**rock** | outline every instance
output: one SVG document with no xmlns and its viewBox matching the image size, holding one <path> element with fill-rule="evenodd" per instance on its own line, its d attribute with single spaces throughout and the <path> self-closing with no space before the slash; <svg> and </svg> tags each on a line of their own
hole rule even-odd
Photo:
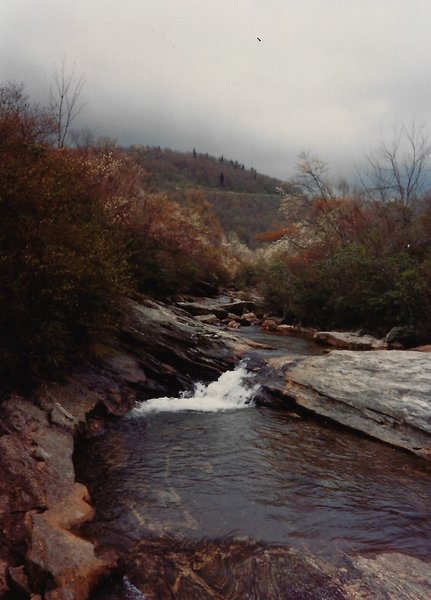
<svg viewBox="0 0 431 600">
<path fill-rule="evenodd" d="M 342 591 L 336 569 L 310 556 L 306 551 L 298 552 L 290 548 L 278 546 L 266 546 L 257 542 L 236 540 L 230 541 L 205 542 L 193 545 L 185 543 L 181 545 L 162 540 L 153 543 L 144 544 L 134 552 L 127 574 L 130 581 L 144 593 L 146 600 L 156 600 L 174 598 L 178 600 L 215 600 L 252 598 L 270 600 L 292 599 L 305 600 L 347 600 Z"/>
<path fill-rule="evenodd" d="M 277 330 L 287 335 L 291 335 L 299 338 L 313 340 L 314 336 L 317 332 L 316 329 L 295 325 L 279 324 Z"/>
<path fill-rule="evenodd" d="M 27 574 L 23 565 L 17 567 L 10 567 L 8 570 L 9 576 L 16 586 L 21 592 L 30 593 L 30 589 L 29 582 Z"/>
<path fill-rule="evenodd" d="M 361 600 L 365 598 L 373 598 L 373 600 L 414 600 L 431 598 L 431 572 L 429 563 L 408 555 L 399 553 L 385 553 L 380 555 L 370 556 L 354 556 L 349 559 L 357 573 L 352 569 L 349 579 L 345 584 L 346 597 L 353 600 Z"/>
<path fill-rule="evenodd" d="M 9 586 L 7 582 L 8 562 L 5 560 L 1 560 L 0 558 L 0 597 L 3 597 L 9 589 Z"/>
<path fill-rule="evenodd" d="M 207 315 L 198 315 L 195 317 L 199 322 L 210 325 L 218 325 L 220 321 L 218 317 L 214 314 L 209 314 Z"/>
<path fill-rule="evenodd" d="M 77 421 L 72 414 L 69 413 L 59 402 L 55 402 L 53 407 L 49 414 L 50 422 L 55 425 L 69 429 L 73 430 L 77 426 Z"/>
<path fill-rule="evenodd" d="M 218 306 L 216 305 L 210 305 L 202 304 L 194 302 L 178 302 L 177 306 L 188 313 L 194 316 L 210 315 L 211 314 L 216 315 L 218 319 L 226 318 L 228 314 L 228 310 L 225 305 Z"/>
<path fill-rule="evenodd" d="M 200 315 L 214 314 L 221 320 L 228 317 L 228 313 L 232 313 L 237 316 L 241 317 L 244 313 L 248 313 L 255 310 L 256 306 L 253 302 L 238 300 L 236 301 L 221 304 L 208 302 L 210 303 L 205 304 L 193 302 L 178 302 L 177 306 L 182 309 L 195 316 Z"/>
<path fill-rule="evenodd" d="M 280 392 L 300 406 L 312 412 L 396 446 L 406 449 L 431 460 L 431 357 L 425 353 L 409 351 L 334 351 L 326 355 L 306 358 L 298 362 L 286 363 L 285 384 Z"/>
<path fill-rule="evenodd" d="M 219 292 L 218 287 L 212 283 L 205 281 L 201 280 L 193 283 L 192 287 L 190 291 L 192 295 L 203 297 L 212 296 L 216 296 Z"/>
<path fill-rule="evenodd" d="M 250 347 L 247 342 L 234 337 L 230 334 L 199 322 L 182 310 L 168 307 L 164 304 L 143 298 L 139 303 L 129 300 L 125 302 L 124 316 L 119 326 L 119 343 L 132 354 L 138 355 L 147 379 L 146 384 L 139 389 L 140 399 L 165 395 L 173 395 L 184 389 L 190 389 L 196 380 L 211 380 L 218 377 L 222 372 L 233 367 L 237 361 Z"/>
<path fill-rule="evenodd" d="M 225 305 L 223 305 L 229 312 L 233 313 L 238 316 L 242 316 L 245 313 L 256 312 L 256 306 L 254 302 L 248 301 L 238 300 L 229 303 Z"/>
<path fill-rule="evenodd" d="M 110 414 L 121 415 L 131 408 L 135 400 L 175 393 L 183 389 L 190 389 L 196 380 L 211 380 L 236 364 L 239 358 L 255 344 L 238 338 L 229 333 L 199 322 L 183 311 L 142 297 L 138 300 L 125 300 L 122 314 L 117 327 L 110 337 L 95 345 L 93 358 L 79 367 L 61 382 L 44 383 L 27 398 L 13 394 L 0 405 L 0 594 L 10 593 L 8 585 L 23 589 L 28 585 L 28 596 L 48 600 L 83 600 L 100 578 L 114 566 L 114 557 L 108 554 L 96 555 L 93 543 L 80 537 L 78 531 L 80 524 L 92 516 L 93 510 L 89 504 L 86 488 L 76 483 L 73 461 L 75 446 L 74 435 L 83 431 L 88 418 L 89 429 L 94 436 L 103 431 L 104 421 Z"/>
<path fill-rule="evenodd" d="M 30 569 L 36 568 L 36 573 L 41 572 L 50 573 L 54 589 L 46 594 L 47 600 L 70 598 L 74 600 L 86 600 L 91 590 L 113 565 L 106 562 L 95 556 L 94 547 L 92 543 L 71 533 L 71 529 L 92 518 L 94 511 L 88 503 L 88 493 L 84 485 L 74 484 L 62 500 L 45 512 L 40 514 L 29 513 L 31 537 L 31 542 L 27 555 L 27 560 Z"/>
<path fill-rule="evenodd" d="M 300 551 L 296 549 L 278 545 L 268 545 L 247 540 L 220 540 L 216 542 L 201 542 L 195 544 L 166 539 L 143 542 L 132 548 L 127 561 L 127 585 L 122 588 L 138 596 L 137 587 L 144 595 L 147 600 L 174 598 L 178 600 L 215 600 L 251 598 L 270 600 L 292 599 L 297 600 L 415 600 L 431 598 L 430 563 L 399 553 L 385 553 L 372 556 L 345 556 L 342 566 L 331 564 L 318 556 L 314 556 L 304 548 Z M 108 597 L 118 598 L 117 594 Z"/>
<path fill-rule="evenodd" d="M 271 319 L 266 319 L 262 322 L 261 326 L 263 330 L 270 331 L 277 331 L 278 327 L 279 324 L 275 320 Z"/>
<path fill-rule="evenodd" d="M 412 349 L 413 351 L 426 352 L 431 352 L 431 345 L 422 345 L 424 346 L 419 346 Z"/>
<path fill-rule="evenodd" d="M 127 384 L 144 384 L 146 380 L 145 374 L 141 367 L 139 360 L 129 354 L 121 353 L 112 356 L 104 358 L 104 369 L 110 370 L 114 376 L 116 378 Z"/>
<path fill-rule="evenodd" d="M 391 329 L 388 333 L 385 338 L 385 342 L 391 345 L 396 344 L 400 344 L 405 347 L 413 346 L 418 343 L 418 339 L 415 333 L 413 328 L 409 326 L 396 326 Z"/>
<path fill-rule="evenodd" d="M 241 326 L 241 324 L 236 320 L 232 320 L 227 323 L 228 328 L 235 330 L 235 329 L 239 329 Z"/>
<path fill-rule="evenodd" d="M 256 323 L 258 319 L 255 313 L 251 312 L 244 312 L 240 318 L 240 323 L 241 325 L 248 326 Z"/>
<path fill-rule="evenodd" d="M 324 332 L 320 331 L 314 334 L 313 339 L 317 342 L 324 343 L 340 349 L 353 350 L 357 350 L 384 349 L 388 347 L 387 343 L 383 340 L 377 339 L 369 335 L 361 335 L 357 333 L 329 332 Z"/>
<path fill-rule="evenodd" d="M 49 459 L 50 458 L 50 454 L 40 447 L 36 447 L 33 452 L 33 456 L 36 460 L 41 461 L 45 461 Z"/>
</svg>

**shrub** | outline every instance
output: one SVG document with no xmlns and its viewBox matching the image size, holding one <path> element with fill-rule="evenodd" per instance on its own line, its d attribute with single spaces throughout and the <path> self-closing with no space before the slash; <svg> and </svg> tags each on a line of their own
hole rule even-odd
<svg viewBox="0 0 431 600">
<path fill-rule="evenodd" d="M 87 346 L 95 333 L 105 329 L 117 297 L 127 283 L 126 263 L 117 243 L 118 230 L 111 222 L 104 207 L 99 188 L 91 177 L 88 161 L 74 151 L 54 148 L 50 143 L 49 117 L 29 105 L 21 88 L 3 88 L 0 95 L 0 376 L 2 380 L 31 382 L 39 377 L 59 374 Z"/>
</svg>

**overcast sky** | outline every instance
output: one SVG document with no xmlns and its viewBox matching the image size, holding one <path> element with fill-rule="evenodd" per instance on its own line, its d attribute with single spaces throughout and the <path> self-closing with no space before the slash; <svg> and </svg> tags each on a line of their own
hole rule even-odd
<svg viewBox="0 0 431 600">
<path fill-rule="evenodd" d="M 48 99 L 54 64 L 60 65 L 62 58 L 86 79 L 81 98 L 87 103 L 81 112 L 79 126 L 89 126 L 99 134 L 111 136 L 123 144 L 138 143 L 213 154 L 233 158 L 263 172 L 287 179 L 293 172 L 297 156 L 303 149 L 332 163 L 334 175 L 347 174 L 380 139 L 390 139 L 394 126 L 413 121 L 431 124 L 431 0 L 0 0 L 0 80 L 24 82 L 30 95 L 41 102 Z"/>
</svg>

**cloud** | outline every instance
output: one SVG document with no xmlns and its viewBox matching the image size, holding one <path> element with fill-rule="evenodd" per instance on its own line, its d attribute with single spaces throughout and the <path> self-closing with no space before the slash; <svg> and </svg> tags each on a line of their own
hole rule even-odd
<svg viewBox="0 0 431 600">
<path fill-rule="evenodd" d="M 426 121 L 430 118 L 431 55 L 427 52 L 431 6 L 427 0 L 381 0 L 377 3 L 370 0 L 240 0 L 196 0 L 145 2 L 141 0 L 101 0 L 66 2 L 62 0 L 3 0 L 0 12 L 0 47 L 2 80 L 25 81 L 30 92 L 40 100 L 46 99 L 53 65 L 64 58 L 86 77 L 83 97 L 87 102 L 81 121 L 103 134 L 115 136 L 122 143 L 144 143 L 187 149 L 197 146 L 203 151 L 230 156 L 269 173 L 285 177 L 293 170 L 296 153 L 309 149 L 334 163 L 335 170 L 346 170 L 394 124 L 415 119 Z"/>
</svg>

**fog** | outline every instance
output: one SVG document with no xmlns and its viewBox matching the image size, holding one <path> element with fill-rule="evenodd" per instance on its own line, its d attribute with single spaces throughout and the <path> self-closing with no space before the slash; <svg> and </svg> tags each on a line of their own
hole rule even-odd
<svg viewBox="0 0 431 600">
<path fill-rule="evenodd" d="M 32 98 L 47 103 L 54 66 L 63 62 L 86 80 L 81 97 L 84 106 L 74 127 L 88 127 L 100 135 L 113 137 L 122 145 L 138 143 L 208 153 L 236 159 L 263 172 L 285 178 L 292 174 L 298 153 L 308 150 L 330 163 L 335 176 L 351 175 L 366 153 L 381 140 L 390 138 L 394 127 L 413 121 L 426 124 L 431 121 L 431 55 L 428 51 L 431 4 L 426 0 L 349 0 L 192 0 L 159 0 L 153 3 L 146 0 L 74 0 L 2 0 L 0 7 L 0 80 L 24 82 Z"/>
</svg>

